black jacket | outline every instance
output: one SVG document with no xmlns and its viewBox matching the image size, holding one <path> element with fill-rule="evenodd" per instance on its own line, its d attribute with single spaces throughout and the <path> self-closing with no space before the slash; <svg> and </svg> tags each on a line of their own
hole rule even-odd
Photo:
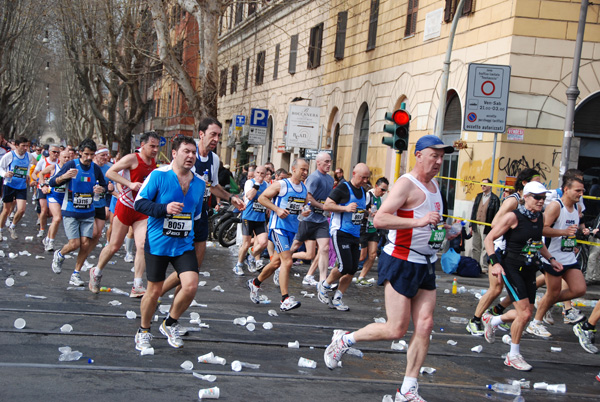
<svg viewBox="0 0 600 402">
<path fill-rule="evenodd" d="M 500 202 L 499 197 L 492 193 L 491 192 L 487 210 L 485 222 L 490 224 L 498 211 L 500 207 Z M 476 220 L 477 212 L 480 203 L 483 195 L 483 193 L 479 193 L 476 197 L 473 207 L 471 216 L 471 220 Z M 484 234 L 488 234 L 492 228 L 490 226 L 486 226 L 484 230 Z M 469 225 L 474 228 L 476 224 L 472 223 Z"/>
</svg>

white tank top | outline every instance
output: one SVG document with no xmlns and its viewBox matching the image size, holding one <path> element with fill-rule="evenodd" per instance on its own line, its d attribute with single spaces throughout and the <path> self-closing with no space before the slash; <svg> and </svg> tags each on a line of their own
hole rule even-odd
<svg viewBox="0 0 600 402">
<path fill-rule="evenodd" d="M 572 249 L 574 237 L 570 238 L 560 236 L 550 238 L 548 250 L 552 256 L 556 258 L 557 261 L 565 265 L 571 265 L 576 263 L 577 261 L 576 257 Z M 579 226 L 579 215 L 577 205 L 576 203 L 573 207 L 573 211 L 569 212 L 560 199 L 556 199 L 552 202 L 560 203 L 560 214 L 552 226 L 555 229 L 565 229 L 574 224 Z M 543 262 L 548 263 L 544 258 Z"/>
<path fill-rule="evenodd" d="M 433 262 L 437 260 L 436 251 L 429 246 L 429 242 L 432 232 L 430 225 L 423 227 L 408 229 L 390 230 L 388 236 L 389 242 L 385 245 L 384 250 L 388 255 L 404 260 L 415 263 L 426 264 L 427 261 L 424 255 L 430 256 L 430 261 Z M 436 180 L 432 181 L 437 189 L 434 193 L 430 192 L 423 184 L 410 174 L 405 174 L 400 178 L 406 178 L 410 180 L 424 193 L 426 197 L 423 203 L 412 209 L 398 209 L 396 215 L 400 217 L 407 218 L 418 219 L 433 211 L 439 212 L 441 217 L 443 207 L 442 198 Z"/>
</svg>

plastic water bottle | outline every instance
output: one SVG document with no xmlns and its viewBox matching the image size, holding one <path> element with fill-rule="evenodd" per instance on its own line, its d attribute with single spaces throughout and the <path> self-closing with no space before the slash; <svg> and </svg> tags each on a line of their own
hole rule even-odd
<svg viewBox="0 0 600 402">
<path fill-rule="evenodd" d="M 466 224 L 466 222 L 464 221 L 457 221 L 451 226 L 450 233 L 448 233 L 452 236 L 455 235 L 460 234 L 462 229 Z"/>
<path fill-rule="evenodd" d="M 93 196 L 94 202 L 96 202 L 100 201 L 101 194 L 94 192 L 94 198 Z M 100 185 L 98 179 L 96 182 L 96 186 L 99 186 Z"/>
<path fill-rule="evenodd" d="M 374 203 L 371 208 L 371 212 L 368 217 L 368 222 L 371 224 L 373 224 L 374 219 L 374 215 L 375 215 L 377 211 L 377 207 Z"/>
<path fill-rule="evenodd" d="M 208 177 L 208 169 L 206 169 L 203 174 L 202 177 L 202 179 L 206 182 L 204 183 L 208 183 L 209 178 Z"/>
<path fill-rule="evenodd" d="M 311 204 L 309 200 L 308 204 L 307 202 L 302 209 L 301 213 L 298 216 L 298 221 L 303 221 L 305 217 L 302 214 L 303 212 L 310 211 L 310 206 Z"/>
<path fill-rule="evenodd" d="M 494 390 L 495 392 L 512 395 L 521 395 L 521 387 L 517 384 L 508 384 L 496 383 L 491 385 L 487 385 L 487 388 L 490 389 Z"/>
<path fill-rule="evenodd" d="M 455 278 L 453 279 L 452 288 L 452 294 L 456 295 L 457 293 L 457 279 Z"/>
</svg>

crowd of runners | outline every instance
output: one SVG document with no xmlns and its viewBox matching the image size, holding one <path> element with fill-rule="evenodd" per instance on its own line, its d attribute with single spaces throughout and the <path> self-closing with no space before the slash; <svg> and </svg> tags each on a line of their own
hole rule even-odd
<svg viewBox="0 0 600 402">
<path fill-rule="evenodd" d="M 53 145 L 31 149 L 28 138 L 0 144 L 0 175 L 3 179 L 3 208 L 0 217 L 0 242 L 5 229 L 11 241 L 19 238 L 18 224 L 26 210 L 28 188 L 34 188 L 38 221 L 37 236 L 54 258 L 48 269 L 59 275 L 65 268 L 65 255 L 78 250 L 77 257 L 68 278 L 71 286 L 88 286 L 90 291 L 98 294 L 107 263 L 125 243 L 126 261 L 133 262 L 134 277 L 130 297 L 140 297 L 141 323 L 135 335 L 135 348 L 141 351 L 152 346 L 151 321 L 161 296 L 175 288 L 175 296 L 167 316 L 158 328 L 173 348 L 184 347 L 178 320 L 194 300 L 207 244 L 211 197 L 229 202 L 241 210 L 242 241 L 232 275 L 253 275 L 247 280 L 250 302 L 259 303 L 267 298 L 260 292 L 271 276 L 281 292 L 280 309 L 285 312 L 302 306 L 289 291 L 290 273 L 295 260 L 310 260 L 310 268 L 301 283 L 316 287 L 318 299 L 329 308 L 349 312 L 353 302 L 343 299 L 358 269 L 357 287 L 374 285 L 366 278 L 378 255 L 377 284 L 384 287 L 387 322 L 373 323 L 353 332 L 335 330 L 323 357 L 328 368 L 335 369 L 346 351 L 359 341 L 398 340 L 406 334 L 412 318 L 414 330 L 410 339 L 404 378 L 395 401 L 423 401 L 418 392 L 417 376 L 428 352 L 436 298 L 435 263 L 446 241 L 460 235 L 453 232 L 443 218 L 447 206 L 436 180 L 445 154 L 455 151 L 434 135 L 422 136 L 415 145 L 415 167 L 391 185 L 385 177 L 372 178 L 367 164 L 357 163 L 347 180 L 341 168 L 330 174 L 332 161 L 329 152 L 318 153 L 315 171 L 309 174 L 309 162 L 300 158 L 293 161 L 289 172 L 269 164 L 249 167 L 241 196 L 231 194 L 219 182 L 219 156 L 214 152 L 220 139 L 222 126 L 216 119 L 204 118 L 197 127 L 198 139 L 180 136 L 172 140 L 171 163 L 157 167 L 160 136 L 152 132 L 141 135 L 139 148 L 133 154 L 112 158 L 108 148 L 86 138 L 76 148 Z M 564 323 L 573 325 L 573 331 L 586 353 L 598 353 L 594 340 L 600 305 L 587 318 L 569 302 L 586 294 L 586 283 L 575 255 L 577 231 L 594 236 L 599 228 L 588 229 L 582 220 L 584 184 L 581 171 L 566 171 L 560 189 L 546 190 L 537 171 L 525 168 L 518 176 L 513 190 L 504 194 L 502 201 L 490 191 L 489 180 L 482 181 L 482 192 L 476 199 L 471 222 L 474 251 L 489 276 L 489 289 L 481 298 L 466 331 L 494 343 L 496 328 L 510 325 L 511 343 L 504 365 L 525 371 L 533 369 L 522 356 L 519 343 L 523 332 L 545 338 L 552 336 L 544 324 L 554 324 L 552 307 L 562 301 Z M 86 260 L 104 234 L 107 241 L 94 265 Z M 68 242 L 59 246 L 55 241 L 61 222 Z M 545 286 L 544 296 L 536 301 L 536 289 Z M 82 278 L 83 267 L 89 268 L 89 278 Z M 504 288 L 509 296 L 497 301 Z M 167 275 L 169 264 L 175 271 Z"/>
</svg>

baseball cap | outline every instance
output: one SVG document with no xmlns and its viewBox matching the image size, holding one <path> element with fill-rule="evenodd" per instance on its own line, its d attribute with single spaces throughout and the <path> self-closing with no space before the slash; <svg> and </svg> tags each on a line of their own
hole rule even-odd
<svg viewBox="0 0 600 402">
<path fill-rule="evenodd" d="M 415 153 L 423 150 L 427 148 L 440 149 L 444 150 L 445 153 L 454 153 L 454 147 L 450 145 L 445 145 L 442 140 L 438 137 L 434 135 L 425 135 L 418 140 L 416 144 Z"/>
<path fill-rule="evenodd" d="M 528 183 L 524 186 L 523 195 L 532 194 L 540 194 L 547 193 L 548 191 L 544 185 L 536 181 L 533 181 Z"/>
</svg>

